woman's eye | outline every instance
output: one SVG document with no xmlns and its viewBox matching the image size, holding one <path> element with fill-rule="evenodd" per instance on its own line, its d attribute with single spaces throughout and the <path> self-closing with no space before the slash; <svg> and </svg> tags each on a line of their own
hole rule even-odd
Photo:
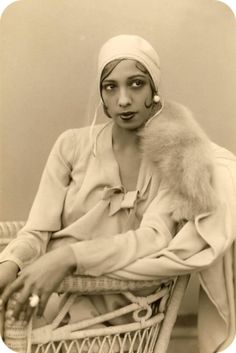
<svg viewBox="0 0 236 353">
<path fill-rule="evenodd" d="M 107 91 L 112 91 L 115 87 L 115 85 L 113 84 L 105 84 L 103 87 L 104 90 Z"/>
<path fill-rule="evenodd" d="M 137 80 L 133 81 L 131 85 L 132 85 L 132 87 L 136 88 L 141 87 L 145 84 L 144 83 L 142 80 Z"/>
</svg>

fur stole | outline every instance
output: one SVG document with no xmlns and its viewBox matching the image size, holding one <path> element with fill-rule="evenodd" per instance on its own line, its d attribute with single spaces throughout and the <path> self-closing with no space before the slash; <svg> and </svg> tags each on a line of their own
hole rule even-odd
<svg viewBox="0 0 236 353">
<path fill-rule="evenodd" d="M 213 187 L 214 171 L 214 158 L 210 141 L 202 130 L 193 118 L 191 113 L 186 107 L 174 102 L 166 102 L 162 112 L 155 118 L 150 121 L 140 133 L 142 150 L 145 157 L 153 163 L 165 185 L 170 189 L 170 194 L 172 202 L 171 206 L 171 210 L 173 217 L 176 221 L 185 220 L 193 220 L 197 215 L 215 210 L 216 205 L 216 195 Z"/>
</svg>

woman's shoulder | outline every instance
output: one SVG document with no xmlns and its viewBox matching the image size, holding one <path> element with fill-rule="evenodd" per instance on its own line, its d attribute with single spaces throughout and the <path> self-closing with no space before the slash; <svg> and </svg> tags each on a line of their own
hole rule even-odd
<svg viewBox="0 0 236 353">
<path fill-rule="evenodd" d="M 70 145 L 74 144 L 77 146 L 81 145 L 88 144 L 89 139 L 91 138 L 91 133 L 94 137 L 94 135 L 98 134 L 100 130 L 102 130 L 105 125 L 106 124 L 98 124 L 91 128 L 91 126 L 84 126 L 86 127 L 68 129 L 59 134 L 59 135 L 55 143 L 63 146 L 64 145 Z"/>
<path fill-rule="evenodd" d="M 84 156 L 90 153 L 91 151 L 94 136 L 98 135 L 103 129 L 106 124 L 100 124 L 92 127 L 90 126 L 84 126 L 86 127 L 68 129 L 62 132 L 57 138 L 51 153 L 53 154 L 55 153 L 60 154 L 63 158 L 67 160 L 74 161 L 76 156 L 80 155 L 82 150 Z"/>
</svg>

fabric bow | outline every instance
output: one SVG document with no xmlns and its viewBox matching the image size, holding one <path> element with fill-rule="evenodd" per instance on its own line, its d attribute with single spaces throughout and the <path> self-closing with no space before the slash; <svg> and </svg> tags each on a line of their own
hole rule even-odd
<svg viewBox="0 0 236 353">
<path fill-rule="evenodd" d="M 118 212 L 121 209 L 128 209 L 126 210 L 134 209 L 137 201 L 139 192 L 138 190 L 125 192 L 125 188 L 122 186 L 117 186 L 113 187 L 105 187 L 102 194 L 102 200 L 106 200 L 109 202 L 110 208 L 109 216 L 111 216 Z"/>
</svg>

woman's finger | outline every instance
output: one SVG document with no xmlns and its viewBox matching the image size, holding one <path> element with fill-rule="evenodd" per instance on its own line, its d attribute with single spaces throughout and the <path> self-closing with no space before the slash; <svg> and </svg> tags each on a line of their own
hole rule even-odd
<svg viewBox="0 0 236 353">
<path fill-rule="evenodd" d="M 12 300 L 9 302 L 11 307 L 12 313 L 12 318 L 14 319 L 18 319 L 21 312 L 23 312 L 24 308 L 29 305 L 29 298 L 32 293 L 32 285 L 28 283 L 27 279 L 20 277 L 19 277 L 10 285 L 5 289 L 2 295 L 2 299 L 5 304 L 9 298 L 12 297 Z"/>
<path fill-rule="evenodd" d="M 40 316 L 44 315 L 43 314 L 48 301 L 51 294 L 52 293 L 46 292 L 41 295 L 40 301 L 38 307 L 37 314 Z"/>
<path fill-rule="evenodd" d="M 20 293 L 17 293 L 17 298 L 16 303 L 13 314 L 14 318 L 16 319 L 18 318 L 20 313 L 24 308 L 25 307 L 29 307 L 33 309 L 39 304 L 36 301 L 35 303 L 35 299 L 38 300 L 39 298 L 38 293 L 37 295 L 37 290 L 33 290 L 26 282 L 23 288 Z M 31 315 L 32 311 L 32 310 L 29 309 L 29 316 Z M 32 297 L 34 297 L 33 299 L 32 301 Z"/>
<path fill-rule="evenodd" d="M 4 306 L 6 304 L 10 297 L 13 293 L 18 291 L 22 288 L 24 284 L 24 280 L 20 277 L 19 276 L 16 280 L 7 286 L 6 287 L 3 292 L 1 296 L 2 305 Z"/>
<path fill-rule="evenodd" d="M 11 300 L 8 301 L 7 309 L 5 315 L 5 317 L 9 324 L 13 324 L 14 320 L 19 318 L 19 315 L 15 313 L 15 312 L 19 306 L 19 304 L 21 308 L 20 312 L 23 312 L 24 310 L 23 304 L 20 304 L 17 299 L 17 295 L 20 293 L 14 293 L 14 294 L 11 299 Z"/>
<path fill-rule="evenodd" d="M 34 310 L 36 310 L 36 315 L 40 317 L 43 316 L 44 311 L 46 307 L 48 301 L 51 294 L 52 293 L 43 293 L 39 299 L 39 304 L 38 302 L 37 308 L 33 307 L 29 305 L 27 307 L 25 313 L 25 320 L 28 322 L 33 313 Z"/>
<path fill-rule="evenodd" d="M 20 314 L 24 312 L 26 308 L 27 304 L 26 305 L 27 297 L 25 296 L 21 296 L 16 299 L 18 300 L 15 300 L 15 304 L 14 306 L 12 315 L 15 320 L 19 319 Z"/>
<path fill-rule="evenodd" d="M 25 308 L 25 313 L 24 320 L 25 322 L 29 322 L 30 319 L 34 311 L 36 310 L 37 313 L 37 308 L 30 306 L 29 302 L 28 304 Z"/>
<path fill-rule="evenodd" d="M 26 318 L 27 306 L 22 304 L 18 314 L 16 313 L 15 312 L 15 308 L 16 302 L 14 302 L 14 306 L 12 306 L 10 310 L 8 306 L 8 308 L 5 316 L 9 323 L 10 324 L 14 324 L 12 323 L 16 320 L 19 320 L 25 322 L 26 322 Z"/>
</svg>

